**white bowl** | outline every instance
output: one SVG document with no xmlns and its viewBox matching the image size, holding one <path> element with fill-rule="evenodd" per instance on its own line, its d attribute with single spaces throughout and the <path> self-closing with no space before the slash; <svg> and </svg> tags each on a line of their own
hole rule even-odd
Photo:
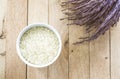
<svg viewBox="0 0 120 79">
<path fill-rule="evenodd" d="M 16 47 L 18 55 L 23 62 L 28 65 L 32 67 L 40 68 L 48 66 L 55 62 L 58 58 L 61 52 L 62 46 L 61 38 L 58 32 L 51 26 L 47 24 L 43 23 L 33 23 L 35 24 L 31 24 L 27 26 L 22 30 L 18 36 L 16 43 Z M 53 31 L 56 35 L 58 39 L 59 43 L 59 49 L 55 58 L 50 62 L 46 64 L 41 66 L 42 65 L 39 65 L 33 64 L 27 61 L 21 54 L 19 44 L 20 44 L 20 40 L 23 34 L 28 30 L 33 27 L 37 27 L 35 26 L 45 27 Z"/>
</svg>

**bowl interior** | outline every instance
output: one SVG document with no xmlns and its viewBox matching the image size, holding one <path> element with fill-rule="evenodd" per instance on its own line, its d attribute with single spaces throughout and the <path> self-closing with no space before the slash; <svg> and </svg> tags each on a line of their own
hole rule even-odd
<svg viewBox="0 0 120 79">
<path fill-rule="evenodd" d="M 27 26 L 22 30 L 18 36 L 17 40 L 16 45 L 17 52 L 22 61 L 28 65 L 32 67 L 38 67 L 39 68 L 48 66 L 54 62 L 56 61 L 60 54 L 62 46 L 61 39 L 59 33 L 51 26 L 47 24 L 41 23 L 34 23 L 36 24 L 31 24 Z M 59 45 L 59 50 L 57 51 L 57 55 L 55 57 L 52 61 L 48 63 L 43 65 L 39 65 L 33 64 L 29 62 L 21 55 L 20 48 L 19 46 L 22 35 L 27 31 L 32 28 L 34 27 L 45 27 L 49 29 L 54 32 L 58 39 Z"/>
</svg>

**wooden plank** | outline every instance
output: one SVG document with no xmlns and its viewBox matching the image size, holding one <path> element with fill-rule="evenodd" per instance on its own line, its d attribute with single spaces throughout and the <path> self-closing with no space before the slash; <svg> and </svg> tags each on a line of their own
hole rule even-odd
<svg viewBox="0 0 120 79">
<path fill-rule="evenodd" d="M 111 29 L 111 79 L 120 79 L 120 22 L 118 22 L 117 26 Z"/>
<path fill-rule="evenodd" d="M 0 38 L 0 79 L 5 79 L 5 49 L 6 41 L 4 37 L 4 39 Z M 3 28 L 4 30 L 4 18 L 6 11 L 7 4 L 7 0 L 0 0 L 0 36 L 3 35 L 3 30 L 4 32 Z"/>
<path fill-rule="evenodd" d="M 110 56 L 109 51 L 110 53 L 109 48 L 109 30 L 106 34 L 100 37 L 94 41 L 93 40 L 90 44 L 90 79 L 110 79 L 110 70 L 109 72 L 110 66 L 109 68 L 110 61 L 109 63 L 110 59 L 110 58 L 109 54 Z"/>
<path fill-rule="evenodd" d="M 39 22 L 48 23 L 48 0 L 29 0 L 28 6 L 29 4 L 28 15 L 28 24 L 33 23 Z M 45 68 L 38 69 L 30 67 L 27 67 L 27 79 L 47 79 L 47 67 Z"/>
<path fill-rule="evenodd" d="M 27 23 L 27 0 L 8 0 L 7 9 L 7 15 L 5 17 L 5 27 L 7 35 L 6 40 L 6 79 L 26 79 L 26 65 L 21 61 L 16 52 L 16 41 L 18 34 Z"/>
<path fill-rule="evenodd" d="M 85 31 L 83 30 L 86 30 L 82 27 L 73 25 L 71 26 L 69 26 L 69 53 L 70 51 L 69 56 L 69 79 L 89 79 L 89 43 L 85 43 L 78 45 L 80 44 L 76 45 L 74 45 L 72 44 L 76 42 L 81 40 L 77 39 L 79 38 L 87 35 L 84 35 Z"/>
<path fill-rule="evenodd" d="M 48 79 L 68 79 L 68 52 L 69 54 L 68 45 L 68 28 L 66 24 L 68 23 L 64 21 L 60 21 L 60 19 L 64 17 L 63 13 L 60 11 L 62 10 L 60 4 L 62 0 L 49 0 L 49 24 L 53 26 L 57 29 L 60 34 L 62 39 L 62 43 L 63 45 L 61 54 L 57 61 L 50 66 L 49 67 L 48 75 Z"/>
</svg>

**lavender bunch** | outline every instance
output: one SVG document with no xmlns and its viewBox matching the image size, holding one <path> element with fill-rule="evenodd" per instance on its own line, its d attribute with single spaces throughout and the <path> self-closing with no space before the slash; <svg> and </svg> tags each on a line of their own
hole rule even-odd
<svg viewBox="0 0 120 79">
<path fill-rule="evenodd" d="M 88 33 L 92 33 L 91 36 L 90 36 L 83 38 L 79 38 L 84 40 L 75 43 L 75 44 L 79 44 L 84 42 L 87 41 L 91 41 L 97 38 L 101 35 L 102 35 L 111 27 L 118 22 L 120 15 L 120 0 L 69 0 L 66 2 L 62 2 L 62 7 L 64 7 L 64 9 L 62 10 L 65 15 L 66 15 L 68 16 L 64 18 L 61 20 L 67 19 L 73 21 L 67 25 L 85 25 L 86 29 L 87 34 Z M 69 8 L 65 7 L 69 5 Z M 69 12 L 65 12 L 68 10 L 69 10 Z"/>
</svg>

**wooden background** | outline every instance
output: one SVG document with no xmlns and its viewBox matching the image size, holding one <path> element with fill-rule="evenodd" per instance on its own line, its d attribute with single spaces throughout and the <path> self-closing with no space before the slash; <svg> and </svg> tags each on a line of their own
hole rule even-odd
<svg viewBox="0 0 120 79">
<path fill-rule="evenodd" d="M 76 42 L 80 36 L 85 36 L 84 33 L 84 28 L 77 26 L 67 26 L 68 21 L 60 21 L 59 19 L 64 17 L 64 16 L 61 11 L 60 2 L 65 0 L 0 0 L 0 79 L 120 79 L 120 21 L 117 25 L 117 27 L 113 28 L 106 33 L 105 35 L 94 41 L 89 43 L 85 43 L 81 45 L 73 45 L 72 43 Z M 40 69 L 34 68 L 32 68 L 26 65 L 21 61 L 16 52 L 16 46 L 15 48 L 16 40 L 16 39 L 19 33 L 26 25 L 31 23 L 35 23 L 36 22 L 42 22 L 47 23 L 55 27 L 59 32 L 62 38 L 63 47 L 61 55 L 57 61 L 53 64 L 48 67 Z"/>
</svg>

